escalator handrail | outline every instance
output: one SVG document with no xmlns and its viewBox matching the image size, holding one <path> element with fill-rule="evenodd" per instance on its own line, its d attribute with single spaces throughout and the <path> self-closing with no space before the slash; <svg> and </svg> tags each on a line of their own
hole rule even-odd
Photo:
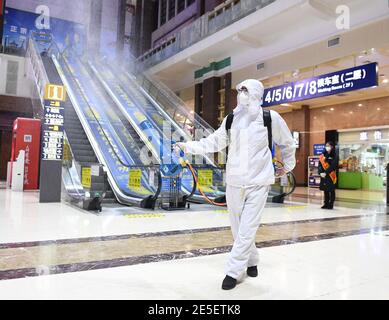
<svg viewBox="0 0 389 320">
<path fill-rule="evenodd" d="M 193 186 L 191 192 L 186 196 L 187 198 L 188 199 L 193 196 L 196 191 L 196 186 L 195 177 L 193 177 Z M 93 64 L 89 62 L 89 64 L 91 67 L 91 68 L 96 74 L 98 77 L 97 73 L 97 70 L 96 69 L 93 65 Z M 120 88 L 124 91 L 122 92 L 126 92 L 126 90 L 121 86 L 123 85 L 119 84 Z M 102 82 L 103 80 L 100 78 L 98 79 Z"/>
</svg>

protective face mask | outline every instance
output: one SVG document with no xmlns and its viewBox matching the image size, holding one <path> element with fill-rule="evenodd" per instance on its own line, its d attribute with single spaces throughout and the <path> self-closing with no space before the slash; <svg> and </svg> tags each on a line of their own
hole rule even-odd
<svg viewBox="0 0 389 320">
<path fill-rule="evenodd" d="M 248 93 L 242 92 L 238 94 L 238 101 L 239 105 L 241 105 L 247 107 L 248 107 L 249 103 L 250 103 L 250 99 Z"/>
<path fill-rule="evenodd" d="M 331 152 L 332 148 L 330 147 L 326 147 L 326 150 L 329 154 Z"/>
</svg>

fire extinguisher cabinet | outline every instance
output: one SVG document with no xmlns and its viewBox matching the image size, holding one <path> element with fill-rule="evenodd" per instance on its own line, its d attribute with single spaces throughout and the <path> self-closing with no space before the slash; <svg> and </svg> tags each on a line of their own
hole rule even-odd
<svg viewBox="0 0 389 320">
<path fill-rule="evenodd" d="M 39 173 L 40 151 L 41 120 L 36 119 L 18 118 L 14 121 L 13 130 L 11 163 L 14 163 L 18 158 L 20 151 L 24 151 L 25 155 L 24 163 L 24 167 L 23 190 L 37 190 L 39 187 Z M 12 164 L 11 169 L 12 171 Z"/>
</svg>

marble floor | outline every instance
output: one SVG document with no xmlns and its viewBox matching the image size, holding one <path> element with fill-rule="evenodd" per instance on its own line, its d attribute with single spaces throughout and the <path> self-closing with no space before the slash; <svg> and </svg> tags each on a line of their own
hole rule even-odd
<svg viewBox="0 0 389 320">
<path fill-rule="evenodd" d="M 318 203 L 288 201 L 282 205 L 269 203 L 266 207 L 256 241 L 261 258 L 260 277 L 255 279 L 245 279 L 234 291 L 224 292 L 220 289 L 224 265 L 232 243 L 227 210 L 204 205 L 192 205 L 191 210 L 171 212 L 157 210 L 153 212 L 136 208 L 108 206 L 100 215 L 86 212 L 65 203 L 55 204 L 39 204 L 37 192 L 18 193 L 0 189 L 0 299 L 238 299 L 389 299 L 389 219 L 386 206 L 339 202 L 333 211 L 321 210 Z"/>
</svg>

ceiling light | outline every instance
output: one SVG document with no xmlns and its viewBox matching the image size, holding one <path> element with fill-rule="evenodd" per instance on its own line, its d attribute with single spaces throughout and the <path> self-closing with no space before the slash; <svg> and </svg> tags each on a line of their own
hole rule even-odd
<svg viewBox="0 0 389 320">
<path fill-rule="evenodd" d="M 377 111 L 380 111 L 381 109 L 382 108 L 377 108 Z"/>
<path fill-rule="evenodd" d="M 359 105 L 358 103 L 358 107 L 362 107 L 364 105 L 360 103 Z"/>
<path fill-rule="evenodd" d="M 331 112 L 332 111 L 336 110 L 334 108 L 330 108 Z"/>
<path fill-rule="evenodd" d="M 388 78 L 384 78 L 386 79 L 383 79 L 382 83 L 387 84 L 389 83 L 389 79 Z"/>
<path fill-rule="evenodd" d="M 287 107 L 292 106 L 290 104 L 286 103 L 280 105 L 283 106 Z"/>
</svg>

